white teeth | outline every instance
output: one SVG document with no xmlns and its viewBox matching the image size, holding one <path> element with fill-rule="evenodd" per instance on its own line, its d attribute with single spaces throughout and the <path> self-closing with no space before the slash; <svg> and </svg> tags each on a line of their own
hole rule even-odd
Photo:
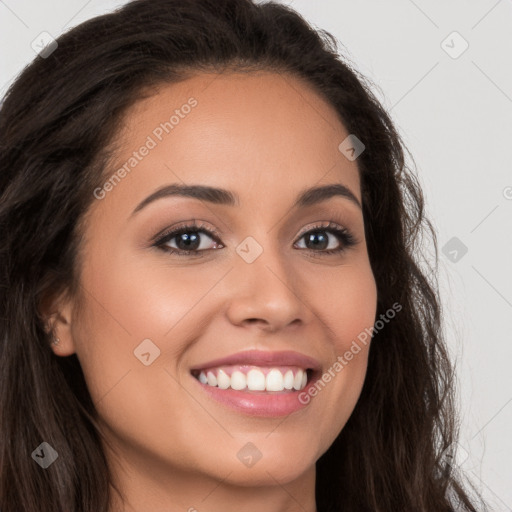
<svg viewBox="0 0 512 512">
<path fill-rule="evenodd" d="M 303 377 L 303 373 L 305 373 L 301 370 L 298 370 L 295 376 L 293 386 L 295 390 L 300 390 L 302 385 Z"/>
<path fill-rule="evenodd" d="M 247 380 L 246 376 L 243 373 L 239 371 L 234 371 L 231 376 L 231 388 L 235 390 L 242 390 L 246 388 Z"/>
<path fill-rule="evenodd" d="M 208 385 L 213 386 L 217 386 L 217 379 L 214 373 L 210 371 L 207 373 L 207 377 Z"/>
<path fill-rule="evenodd" d="M 288 390 L 290 390 L 293 388 L 294 378 L 293 372 L 290 370 L 288 370 L 284 376 L 284 388 Z"/>
<path fill-rule="evenodd" d="M 247 385 L 249 390 L 256 391 L 261 391 L 265 390 L 266 381 L 264 373 L 262 371 L 255 369 L 251 369 L 247 375 Z"/>
<path fill-rule="evenodd" d="M 231 388 L 235 390 L 264 391 L 272 391 L 277 392 L 287 390 L 299 390 L 304 389 L 307 384 L 307 372 L 299 368 L 294 376 L 293 370 L 288 370 L 283 374 L 278 368 L 272 368 L 267 374 L 256 368 L 251 369 L 246 375 L 242 371 L 234 370 L 230 377 L 225 370 L 219 368 L 216 375 L 213 371 L 200 371 L 198 379 L 202 384 L 225 389 Z"/>
<path fill-rule="evenodd" d="M 219 369 L 217 375 L 217 383 L 219 388 L 222 389 L 226 389 L 230 387 L 230 377 L 221 369 Z"/>
<path fill-rule="evenodd" d="M 283 376 L 280 371 L 276 369 L 272 369 L 266 376 L 266 391 L 283 391 L 284 387 L 283 380 Z"/>
</svg>

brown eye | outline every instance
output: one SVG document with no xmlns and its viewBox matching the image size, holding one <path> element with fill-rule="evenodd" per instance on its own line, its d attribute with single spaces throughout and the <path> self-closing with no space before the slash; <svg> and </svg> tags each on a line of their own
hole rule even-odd
<svg viewBox="0 0 512 512">
<path fill-rule="evenodd" d="M 325 226 L 320 225 L 314 227 L 303 234 L 300 239 L 305 239 L 305 248 L 323 254 L 333 254 L 340 253 L 357 243 L 357 239 L 345 228 L 341 228 L 332 222 Z"/>
<path fill-rule="evenodd" d="M 185 255 L 191 255 L 195 253 L 200 253 L 212 249 L 216 249 L 222 247 L 222 245 L 211 247 L 212 243 L 216 244 L 220 244 L 216 235 L 211 231 L 201 226 L 193 224 L 191 225 L 183 226 L 170 232 L 165 234 L 156 241 L 154 245 L 162 250 L 172 254 Z M 169 246 L 168 243 L 173 243 L 175 247 Z"/>
</svg>

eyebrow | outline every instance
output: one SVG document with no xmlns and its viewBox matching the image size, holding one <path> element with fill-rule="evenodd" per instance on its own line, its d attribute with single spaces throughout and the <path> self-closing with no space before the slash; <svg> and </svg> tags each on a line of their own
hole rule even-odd
<svg viewBox="0 0 512 512">
<path fill-rule="evenodd" d="M 234 206 L 239 205 L 239 198 L 237 194 L 224 189 L 201 185 L 190 185 L 172 184 L 161 187 L 144 199 L 134 210 L 130 216 L 131 217 L 151 203 L 160 199 L 173 196 L 188 197 L 210 202 L 211 204 Z M 303 190 L 298 196 L 293 206 L 301 208 L 313 205 L 337 196 L 347 199 L 362 209 L 360 202 L 350 189 L 344 185 L 340 184 L 331 184 Z"/>
</svg>

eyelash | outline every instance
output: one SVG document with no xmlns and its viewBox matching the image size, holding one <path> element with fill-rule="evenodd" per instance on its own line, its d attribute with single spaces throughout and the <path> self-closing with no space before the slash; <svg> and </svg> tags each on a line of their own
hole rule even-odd
<svg viewBox="0 0 512 512">
<path fill-rule="evenodd" d="M 193 253 L 197 257 L 201 257 L 202 253 L 217 249 L 197 250 L 192 250 L 188 251 L 173 248 L 163 245 L 174 238 L 184 233 L 197 232 L 206 234 L 216 242 L 220 244 L 220 234 L 215 230 L 211 230 L 200 224 L 195 223 L 191 223 L 164 234 L 157 239 L 153 245 L 164 252 L 180 256 L 189 256 Z M 308 229 L 300 234 L 299 240 L 306 235 L 316 231 L 324 231 L 333 233 L 341 244 L 339 248 L 333 249 L 316 251 L 312 249 L 306 249 L 312 252 L 324 255 L 332 255 L 344 252 L 349 248 L 359 243 L 358 239 L 346 228 L 340 228 L 335 222 L 329 222 L 327 226 L 318 224 Z"/>
</svg>

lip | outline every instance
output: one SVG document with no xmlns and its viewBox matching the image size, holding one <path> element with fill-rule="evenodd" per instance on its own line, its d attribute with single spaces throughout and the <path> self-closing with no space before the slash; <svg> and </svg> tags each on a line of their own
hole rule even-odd
<svg viewBox="0 0 512 512">
<path fill-rule="evenodd" d="M 320 369 L 320 363 L 313 358 L 293 351 L 276 351 L 276 352 L 256 350 L 247 350 L 226 357 L 213 360 L 191 367 L 190 371 L 197 371 L 225 365 L 233 365 L 242 364 L 258 366 L 297 366 L 306 369 L 310 369 L 316 372 Z"/>
<path fill-rule="evenodd" d="M 209 397 L 225 407 L 248 416 L 269 417 L 282 417 L 305 408 L 309 403 L 302 403 L 299 399 L 300 395 L 308 392 L 309 388 L 313 386 L 321 375 L 321 366 L 319 362 L 308 356 L 292 351 L 271 352 L 267 351 L 250 350 L 234 354 L 227 357 L 209 361 L 190 369 L 193 380 Z M 258 366 L 297 366 L 308 370 L 308 382 L 305 388 L 300 391 L 269 392 L 265 391 L 245 391 L 229 389 L 222 389 L 202 383 L 192 375 L 200 370 L 226 365 L 235 365 L 242 364 Z"/>
</svg>

